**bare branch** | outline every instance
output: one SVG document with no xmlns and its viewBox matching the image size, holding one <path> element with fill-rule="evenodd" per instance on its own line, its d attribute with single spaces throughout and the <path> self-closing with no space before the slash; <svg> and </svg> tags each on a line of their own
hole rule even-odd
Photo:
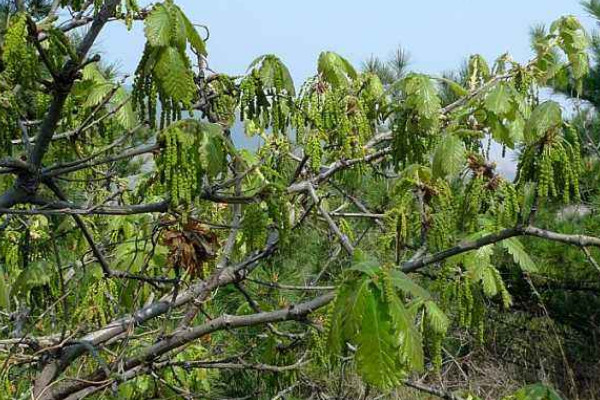
<svg viewBox="0 0 600 400">
<path fill-rule="evenodd" d="M 379 220 L 385 217 L 385 214 L 377 214 L 365 212 L 366 213 L 353 213 L 335 212 L 331 212 L 328 214 L 332 216 L 332 217 L 353 218 L 361 218 L 374 219 Z"/>
<path fill-rule="evenodd" d="M 84 336 L 77 342 L 86 343 L 92 346 L 98 346 L 127 333 L 130 329 L 167 313 L 170 309 L 188 304 L 194 301 L 202 301 L 216 288 L 241 280 L 257 266 L 259 261 L 273 254 L 277 245 L 278 239 L 275 234 L 268 241 L 264 250 L 254 254 L 241 263 L 224 269 L 215 271 L 212 276 L 193 285 L 188 289 L 179 293 L 175 297 L 171 294 L 166 295 L 158 301 L 142 308 L 131 315 L 123 317 L 112 322 L 98 330 Z M 86 352 L 88 347 L 76 344 L 62 349 L 61 356 L 46 366 L 36 380 L 36 386 L 41 390 L 51 382 L 75 360 Z"/>
<path fill-rule="evenodd" d="M 284 372 L 298 369 L 308 364 L 308 361 L 302 359 L 295 363 L 290 365 L 279 366 L 257 363 L 249 363 L 242 360 L 238 363 L 228 362 L 193 361 L 170 361 L 163 363 L 155 364 L 153 368 L 159 368 L 175 366 L 176 367 L 181 367 L 185 369 L 197 368 L 206 369 L 224 369 L 247 370 L 252 370 L 274 372 Z"/>
<path fill-rule="evenodd" d="M 160 202 L 148 204 L 119 206 L 93 206 L 89 208 L 82 208 L 67 202 L 49 202 L 39 199 L 34 198 L 29 200 L 33 204 L 41 204 L 45 207 L 34 209 L 20 209 L 0 208 L 0 214 L 31 215 L 122 215 L 120 216 L 149 213 L 162 213 L 168 211 L 169 202 L 165 200 Z"/>
<path fill-rule="evenodd" d="M 347 236 L 342 233 L 329 214 L 322 206 L 320 201 L 314 188 L 312 185 L 308 184 L 306 188 L 313 200 L 319 212 L 326 221 L 331 229 L 338 237 L 347 253 L 351 255 L 354 253 L 354 246 L 350 242 Z"/>
<path fill-rule="evenodd" d="M 182 347 L 195 340 L 214 332 L 225 329 L 232 329 L 293 320 L 302 320 L 309 314 L 326 305 L 334 299 L 334 293 L 328 293 L 312 300 L 280 310 L 240 316 L 231 316 L 225 315 L 198 326 L 176 332 L 164 339 L 144 349 L 136 356 L 121 363 L 121 369 L 125 371 L 131 370 L 174 350 Z M 84 379 L 66 383 L 59 383 L 47 389 L 39 400 L 59 400 L 93 386 L 105 384 L 108 378 L 104 369 L 99 369 L 97 372 Z"/>
<path fill-rule="evenodd" d="M 439 252 L 432 255 L 426 255 L 418 259 L 405 262 L 401 265 L 403 272 L 413 272 L 425 266 L 433 264 L 444 260 L 450 257 L 480 248 L 492 244 L 497 243 L 512 237 L 521 236 L 532 236 L 582 247 L 591 246 L 600 247 L 600 238 L 582 235 L 571 235 L 554 232 L 530 226 L 525 227 L 518 227 L 506 229 L 499 232 L 490 234 L 473 241 L 468 241 L 462 242 L 456 246 Z"/>
<path fill-rule="evenodd" d="M 434 388 L 414 381 L 409 381 L 407 380 L 403 382 L 405 385 L 418 390 L 422 392 L 430 394 L 445 400 L 464 400 L 463 398 L 452 393 L 439 389 Z"/>
</svg>

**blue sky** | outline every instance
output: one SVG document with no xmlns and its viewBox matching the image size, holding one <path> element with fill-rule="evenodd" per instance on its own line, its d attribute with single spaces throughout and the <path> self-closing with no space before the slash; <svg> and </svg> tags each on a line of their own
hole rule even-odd
<svg viewBox="0 0 600 400">
<path fill-rule="evenodd" d="M 279 0 L 219 0 L 212 2 L 197 0 L 176 0 L 193 22 L 210 26 L 211 36 L 208 45 L 210 67 L 216 71 L 237 74 L 243 73 L 250 62 L 258 55 L 272 53 L 279 55 L 290 69 L 297 85 L 315 72 L 317 55 L 324 50 L 332 50 L 340 53 L 356 65 L 371 55 L 387 56 L 401 43 L 411 54 L 411 69 L 433 74 L 456 68 L 469 54 L 480 53 L 491 59 L 507 51 L 520 61 L 526 61 L 530 55 L 528 32 L 532 25 L 540 23 L 548 24 L 561 15 L 574 14 L 588 26 L 593 25 L 576 0 L 423 0 L 419 1 L 385 0 L 360 1 L 356 0 L 305 0 L 301 1 Z M 121 23 L 113 23 L 102 36 L 99 48 L 105 52 L 104 60 L 117 62 L 122 73 L 133 74 L 145 42 L 140 23 L 129 33 Z"/>
</svg>

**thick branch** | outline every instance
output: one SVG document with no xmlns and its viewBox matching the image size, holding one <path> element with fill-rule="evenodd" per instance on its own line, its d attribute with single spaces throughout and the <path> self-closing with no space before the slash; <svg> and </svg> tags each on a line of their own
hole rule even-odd
<svg viewBox="0 0 600 400">
<path fill-rule="evenodd" d="M 293 320 L 302 320 L 309 314 L 326 305 L 334 299 L 334 293 L 328 293 L 312 300 L 290 307 L 274 311 L 241 316 L 222 316 L 196 327 L 179 331 L 153 345 L 144 349 L 136 356 L 120 364 L 119 368 L 125 371 L 133 369 L 147 362 L 151 362 L 162 355 L 177 349 L 210 333 L 225 329 L 232 329 Z M 85 379 L 63 385 L 59 384 L 52 388 L 48 388 L 41 400 L 59 400 L 97 384 L 105 384 L 108 377 L 104 369 L 100 369 L 93 375 Z"/>
<path fill-rule="evenodd" d="M 81 208 L 69 202 L 62 202 L 58 201 L 52 202 L 48 202 L 34 198 L 29 201 L 33 204 L 42 204 L 43 208 L 27 209 L 20 209 L 0 208 L 0 214 L 35 215 L 125 215 L 129 215 L 149 213 L 162 213 L 168 211 L 169 202 L 165 200 L 159 202 L 147 204 L 118 206 L 96 206 L 88 208 Z"/>
<path fill-rule="evenodd" d="M 35 385 L 38 390 L 42 390 L 76 359 L 87 351 L 90 346 L 97 346 L 119 337 L 135 327 L 166 313 L 173 308 L 182 306 L 194 301 L 203 301 L 211 292 L 217 288 L 234 282 L 243 280 L 247 274 L 257 266 L 259 261 L 271 255 L 275 251 L 278 239 L 276 235 L 269 239 L 266 248 L 261 252 L 254 254 L 242 263 L 217 271 L 210 277 L 193 285 L 188 289 L 178 294 L 175 298 L 172 294 L 168 294 L 158 301 L 142 308 L 133 314 L 114 321 L 100 329 L 84 336 L 78 342 L 87 344 L 87 346 L 77 344 L 64 348 L 60 357 L 46 366 L 37 379 Z"/>
<path fill-rule="evenodd" d="M 120 0 L 107 0 L 95 17 L 90 28 L 77 49 L 77 60 L 71 60 L 67 62 L 59 74 L 58 80 L 54 82 L 56 86 L 55 92 L 47 114 L 42 123 L 31 158 L 31 163 L 35 168 L 39 168 L 46 153 L 57 125 L 62 116 L 64 105 L 74 83 L 81 63 L 85 58 L 107 21 L 114 15 L 117 5 L 120 4 Z"/>
<path fill-rule="evenodd" d="M 70 173 L 89 168 L 122 160 L 132 158 L 139 155 L 153 153 L 161 148 L 158 144 L 152 144 L 134 148 L 119 154 L 98 160 L 83 160 L 76 162 L 70 163 L 67 166 L 59 165 L 47 168 L 43 172 L 44 177 L 53 177 Z"/>
<path fill-rule="evenodd" d="M 589 246 L 600 247 L 600 238 L 583 235 L 575 235 L 563 234 L 542 229 L 530 226 L 525 227 L 517 227 L 490 234 L 473 241 L 465 241 L 452 248 L 445 250 L 413 260 L 405 262 L 402 266 L 403 272 L 413 272 L 425 266 L 433 264 L 444 260 L 450 257 L 481 248 L 487 245 L 497 243 L 509 238 L 519 236 L 532 236 L 542 238 L 548 240 L 560 242 L 581 247 L 585 247 Z"/>
<path fill-rule="evenodd" d="M 426 393 L 430 394 L 445 400 L 464 400 L 463 398 L 452 393 L 448 392 L 428 386 L 417 382 L 411 381 L 404 381 L 405 385 L 420 391 Z"/>
</svg>

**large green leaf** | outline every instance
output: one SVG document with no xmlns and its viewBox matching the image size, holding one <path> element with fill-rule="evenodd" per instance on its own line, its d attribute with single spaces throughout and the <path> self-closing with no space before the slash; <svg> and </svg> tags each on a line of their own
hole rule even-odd
<svg viewBox="0 0 600 400">
<path fill-rule="evenodd" d="M 485 295 L 490 298 L 495 296 L 499 293 L 499 289 L 497 284 L 496 275 L 494 271 L 494 267 L 490 265 L 481 264 L 481 281 L 483 289 Z"/>
<path fill-rule="evenodd" d="M 414 324 L 414 315 L 407 310 L 398 295 L 387 270 L 374 276 L 362 275 L 347 281 L 339 288 L 330 317 L 328 327 L 328 342 L 330 354 L 336 356 L 341 353 L 347 342 L 357 345 L 356 361 L 358 370 L 365 381 L 382 389 L 386 389 L 398 385 L 408 371 L 423 371 L 423 349 L 421 336 Z"/>
<path fill-rule="evenodd" d="M 379 388 L 391 388 L 400 384 L 401 372 L 398 368 L 398 357 L 396 352 L 393 347 L 394 339 L 391 332 L 390 320 L 382 314 L 383 306 L 379 303 L 378 299 L 370 289 L 365 297 L 365 302 L 364 312 L 361 323 L 360 333 L 357 337 L 357 367 L 361 375 L 365 381 Z"/>
<path fill-rule="evenodd" d="M 359 249 L 357 249 L 354 254 L 353 259 L 353 263 L 350 269 L 359 272 L 366 274 L 372 278 L 376 276 L 380 270 L 380 265 L 379 261 L 375 258 L 365 254 Z"/>
<path fill-rule="evenodd" d="M 355 341 L 362 328 L 362 321 L 364 314 L 368 297 L 373 295 L 372 291 L 370 290 L 371 280 L 366 276 L 354 283 L 354 288 L 348 300 L 347 305 L 346 314 L 343 326 L 343 337 L 349 341 Z"/>
<path fill-rule="evenodd" d="M 318 61 L 318 73 L 323 76 L 323 78 L 333 86 L 338 87 L 347 85 L 349 81 L 355 79 L 357 75 L 356 71 L 352 65 L 344 58 L 333 52 L 327 51 L 320 54 Z"/>
<path fill-rule="evenodd" d="M 123 86 L 118 86 L 115 91 L 115 84 L 105 77 L 99 69 L 97 64 L 93 63 L 86 66 L 83 70 L 83 80 L 78 89 L 78 93 L 85 97 L 84 107 L 96 107 L 104 101 L 106 101 L 108 95 L 112 93 L 112 97 L 107 102 L 115 111 L 115 116 L 118 122 L 126 129 L 132 129 L 137 121 L 136 117 L 129 99 L 130 96 Z"/>
<path fill-rule="evenodd" d="M 511 97 L 510 92 L 507 87 L 505 83 L 500 82 L 489 92 L 485 99 L 485 106 L 487 110 L 492 112 L 500 116 L 510 111 L 511 105 Z"/>
<path fill-rule="evenodd" d="M 174 99 L 186 103 L 191 102 L 195 91 L 195 85 L 192 73 L 189 67 L 187 59 L 174 47 L 166 47 L 161 50 L 155 69 L 156 74 L 161 83 L 161 85 L 166 94 Z"/>
<path fill-rule="evenodd" d="M 88 93 L 85 103 L 83 105 L 84 107 L 89 108 L 94 107 L 102 103 L 111 92 L 115 86 L 110 82 L 104 82 L 102 83 L 97 83 L 91 86 Z"/>
<path fill-rule="evenodd" d="M 486 118 L 486 122 L 492 135 L 493 139 L 499 143 L 512 147 L 514 144 L 511 138 L 510 133 L 511 133 L 509 127 L 505 123 L 505 118 L 499 117 L 495 114 L 489 113 Z"/>
<path fill-rule="evenodd" d="M 432 298 L 431 294 L 426 290 L 417 284 L 406 274 L 398 270 L 390 271 L 390 278 L 393 285 L 397 289 L 406 294 L 408 294 L 418 299 L 424 300 L 428 300 Z"/>
<path fill-rule="evenodd" d="M 135 274 L 140 272 L 145 263 L 144 257 L 140 256 L 140 251 L 144 249 L 139 247 L 137 243 L 128 241 L 120 244 L 116 247 L 115 252 L 116 265 L 117 269 L 130 272 Z"/>
<path fill-rule="evenodd" d="M 191 47 L 199 54 L 206 56 L 207 54 L 205 43 L 198 33 L 198 32 L 194 26 L 184 14 L 180 11 L 184 24 L 188 40 Z"/>
<path fill-rule="evenodd" d="M 523 245 L 518 238 L 511 238 L 504 240 L 500 243 L 507 251 L 513 258 L 516 264 L 518 264 L 523 271 L 530 272 L 537 272 L 538 270 L 535 264 L 528 254 L 525 250 Z"/>
<path fill-rule="evenodd" d="M 420 115 L 428 119 L 438 119 L 441 108 L 441 101 L 438 95 L 435 87 L 430 77 L 422 74 L 413 74 L 408 75 L 403 81 L 401 86 L 406 96 L 406 106 L 414 110 Z"/>
<path fill-rule="evenodd" d="M 399 355 L 400 359 L 408 370 L 413 371 L 422 371 L 424 367 L 423 345 L 421 336 L 414 323 L 414 315 L 406 308 L 398 294 L 391 275 L 391 271 L 387 270 L 384 279 L 386 283 L 384 289 L 386 306 L 391 319 L 392 336 L 394 340 L 394 346 L 398 348 Z"/>
<path fill-rule="evenodd" d="M 562 117 L 562 111 L 560 106 L 557 102 L 551 101 L 547 101 L 542 103 L 535 108 L 526 124 L 524 132 L 524 137 L 526 144 L 533 144 L 543 137 L 549 130 L 560 128 L 563 122 Z"/>
<path fill-rule="evenodd" d="M 198 150 L 200 154 L 200 160 L 209 178 L 214 178 L 225 169 L 227 160 L 226 159 L 227 153 L 222 131 L 219 125 L 207 123 L 200 123 L 201 137 L 199 143 Z"/>
<path fill-rule="evenodd" d="M 558 43 L 567 56 L 569 62 L 572 75 L 575 80 L 579 80 L 588 74 L 589 70 L 589 57 L 587 51 L 590 42 L 586 33 L 580 22 L 573 16 L 566 16 L 560 18 L 551 25 L 550 32 L 557 35 L 560 39 Z"/>
<path fill-rule="evenodd" d="M 106 82 L 106 78 L 102 74 L 98 68 L 98 63 L 90 63 L 83 68 L 82 73 L 82 79 L 85 81 L 91 81 L 95 83 L 102 83 Z"/>
<path fill-rule="evenodd" d="M 456 96 L 461 97 L 467 96 L 469 92 L 463 86 L 451 79 L 444 77 L 442 77 L 436 78 L 448 86 L 448 87 Z"/>
<path fill-rule="evenodd" d="M 446 134 L 441 140 L 435 149 L 432 164 L 432 172 L 435 177 L 444 177 L 448 175 L 455 175 L 460 172 L 466 160 L 466 150 L 464 142 L 454 135 Z"/>
<path fill-rule="evenodd" d="M 340 355 L 341 355 L 346 345 L 346 338 L 344 335 L 344 326 L 346 322 L 349 298 L 351 300 L 355 287 L 353 284 L 347 284 L 341 285 L 336 294 L 336 297 L 330 312 L 327 327 L 327 349 L 333 360 Z"/>
<path fill-rule="evenodd" d="M 145 34 L 148 41 L 152 46 L 157 47 L 167 46 L 170 44 L 172 29 L 171 17 L 169 11 L 165 5 L 158 3 L 153 8 L 149 15 L 145 19 Z"/>
<path fill-rule="evenodd" d="M 510 148 L 514 148 L 514 145 L 523 141 L 524 135 L 525 124 L 525 120 L 520 113 L 516 113 L 515 118 L 510 122 L 508 126 L 510 142 L 504 144 Z"/>
<path fill-rule="evenodd" d="M 493 245 L 487 245 L 475 251 L 464 254 L 460 258 L 467 270 L 467 277 L 474 283 L 481 283 L 485 296 L 492 298 L 500 294 L 504 305 L 507 309 L 512 303 L 512 299 L 499 272 L 491 262 L 491 257 L 493 253 Z"/>
<path fill-rule="evenodd" d="M 116 91 L 111 101 L 111 106 L 116 109 L 115 116 L 117 120 L 125 129 L 129 130 L 133 128 L 137 122 L 137 119 L 133 110 L 130 98 L 130 94 L 123 87 L 119 87 Z"/>
</svg>

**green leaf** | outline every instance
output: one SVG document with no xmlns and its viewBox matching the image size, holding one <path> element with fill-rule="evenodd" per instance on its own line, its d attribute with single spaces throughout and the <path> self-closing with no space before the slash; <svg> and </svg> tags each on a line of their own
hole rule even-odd
<svg viewBox="0 0 600 400">
<path fill-rule="evenodd" d="M 520 389 L 512 395 L 504 398 L 504 400 L 562 400 L 561 396 L 555 391 L 550 387 L 540 383 L 526 386 Z"/>
<path fill-rule="evenodd" d="M 433 300 L 429 300 L 424 302 L 426 313 L 426 317 L 430 327 L 438 334 L 445 334 L 447 331 L 449 326 L 449 322 L 448 318 L 442 310 L 438 306 Z"/>
<path fill-rule="evenodd" d="M 493 297 L 499 293 L 500 289 L 498 285 L 497 274 L 497 270 L 491 263 L 491 257 L 493 253 L 493 245 L 487 245 L 469 253 L 462 255 L 462 260 L 467 270 L 469 279 L 473 282 L 481 282 L 484 292 L 487 297 Z"/>
<path fill-rule="evenodd" d="M 424 367 L 424 362 L 422 338 L 414 323 L 414 315 L 407 309 L 398 295 L 391 276 L 392 271 L 388 269 L 384 273 L 383 278 L 385 299 L 388 312 L 391 318 L 391 323 L 392 335 L 395 340 L 394 346 L 399 348 L 399 356 L 407 371 L 423 371 Z"/>
<path fill-rule="evenodd" d="M 130 272 L 135 274 L 140 272 L 145 262 L 144 258 L 140 252 L 145 249 L 139 247 L 134 243 L 127 241 L 117 246 L 115 252 L 116 265 L 117 269 Z"/>
<path fill-rule="evenodd" d="M 436 78 L 441 81 L 447 85 L 448 87 L 456 96 L 461 97 L 467 96 L 469 94 L 468 90 L 455 81 L 448 78 L 442 77 Z"/>
<path fill-rule="evenodd" d="M 98 83 L 92 86 L 88 94 L 85 102 L 83 105 L 84 107 L 89 108 L 94 107 L 102 103 L 113 89 L 114 88 L 113 84 L 109 82 L 103 83 Z"/>
<path fill-rule="evenodd" d="M 318 72 L 328 82 L 334 87 L 338 87 L 348 85 L 349 81 L 355 79 L 357 75 L 356 71 L 352 65 L 344 58 L 333 52 L 322 52 L 319 57 L 318 62 Z"/>
<path fill-rule="evenodd" d="M 507 146 L 511 148 L 515 145 L 511 138 L 511 132 L 509 128 L 505 123 L 505 118 L 498 117 L 496 114 L 490 113 L 486 117 L 486 122 L 488 125 L 492 135 L 493 139 L 499 143 Z"/>
<path fill-rule="evenodd" d="M 157 47 L 167 46 L 170 44 L 172 29 L 172 24 L 169 11 L 165 5 L 159 3 L 154 6 L 152 10 L 145 20 L 145 34 L 148 41 L 152 46 Z"/>
<path fill-rule="evenodd" d="M 413 73 L 407 76 L 402 82 L 402 90 L 404 91 L 406 98 L 406 106 L 417 111 L 419 115 L 423 116 L 424 118 L 437 121 L 438 120 L 441 108 L 441 102 L 431 78 L 425 75 Z"/>
<path fill-rule="evenodd" d="M 345 311 L 345 318 L 343 326 L 343 337 L 348 341 L 355 341 L 357 337 L 360 333 L 362 328 L 362 321 L 368 297 L 372 295 L 372 291 L 370 290 L 371 280 L 366 276 L 363 278 L 357 280 L 347 303 L 347 308 Z"/>
<path fill-rule="evenodd" d="M 417 284 L 406 274 L 398 270 L 390 271 L 390 278 L 392 283 L 396 289 L 406 294 L 408 294 L 416 298 L 423 300 L 428 300 L 432 297 L 430 293 L 426 290 Z"/>
<path fill-rule="evenodd" d="M 469 83 L 472 88 L 476 87 L 483 81 L 487 81 L 490 76 L 490 70 L 489 66 L 484 58 L 480 55 L 476 54 L 471 56 L 468 63 L 468 73 Z"/>
<path fill-rule="evenodd" d="M 551 25 L 550 32 L 559 37 L 558 45 L 564 52 L 568 58 L 572 75 L 579 85 L 581 83 L 581 79 L 589 73 L 589 57 L 587 50 L 590 43 L 588 36 L 580 22 L 573 16 L 566 16 L 560 18 Z"/>
<path fill-rule="evenodd" d="M 502 143 L 512 149 L 516 143 L 519 143 L 523 141 L 524 135 L 525 124 L 525 120 L 520 113 L 517 113 L 516 117 L 510 122 L 508 127 L 509 133 L 510 142 Z"/>
<path fill-rule="evenodd" d="M 400 359 L 408 366 L 408 370 L 420 372 L 424 370 L 424 360 L 422 339 L 420 334 L 413 322 L 413 318 L 411 314 L 405 307 L 396 293 L 386 293 L 386 303 L 391 320 L 392 337 L 394 341 L 394 346 L 398 348 Z"/>
<path fill-rule="evenodd" d="M 525 250 L 523 245 L 518 238 L 510 238 L 505 240 L 500 243 L 507 251 L 513 258 L 516 264 L 519 265 L 522 270 L 528 272 L 537 272 L 538 270 L 535 264 Z"/>
<path fill-rule="evenodd" d="M 380 264 L 378 260 L 373 257 L 366 255 L 358 249 L 357 250 L 354 255 L 353 263 L 350 269 L 351 270 L 363 273 L 371 277 L 372 278 L 376 276 L 380 270 Z"/>
<path fill-rule="evenodd" d="M 492 112 L 499 116 L 503 115 L 509 112 L 511 108 L 511 97 L 509 91 L 504 83 L 500 82 L 489 92 L 485 99 L 485 106 L 487 110 Z"/>
<path fill-rule="evenodd" d="M 22 271 L 14 282 L 12 290 L 15 294 L 25 294 L 35 287 L 39 287 L 48 284 L 50 281 L 50 276 L 48 263 L 44 260 L 39 260 L 29 264 L 26 269 Z"/>
<path fill-rule="evenodd" d="M 209 177 L 212 178 L 216 177 L 219 173 L 225 170 L 227 163 L 227 153 L 221 127 L 216 124 L 206 123 L 200 123 L 201 135 L 198 150 L 200 154 L 200 160 L 204 169 Z"/>
<path fill-rule="evenodd" d="M 336 297 L 330 312 L 327 325 L 327 348 L 332 360 L 342 354 L 343 350 L 346 345 L 346 339 L 344 335 L 344 327 L 346 320 L 349 300 L 352 296 L 354 289 L 354 285 L 350 284 L 344 284 L 339 287 L 336 294 Z"/>
<path fill-rule="evenodd" d="M 357 338 L 357 350 L 356 357 L 358 370 L 365 381 L 379 388 L 391 388 L 397 385 L 401 382 L 397 362 L 398 359 L 395 353 L 392 345 L 394 341 L 391 334 L 390 321 L 382 315 L 382 307 L 377 298 L 370 289 L 365 295 L 364 308 L 364 312 L 361 325 L 360 333 Z"/>
<path fill-rule="evenodd" d="M 546 101 L 537 106 L 533 111 L 525 126 L 524 137 L 526 144 L 533 144 L 543 137 L 551 130 L 560 128 L 563 122 L 562 117 L 562 111 L 560 106 L 557 102 L 551 101 Z"/>
<path fill-rule="evenodd" d="M 9 310 L 10 308 L 10 287 L 6 279 L 6 276 L 2 273 L 0 273 L 0 310 Z"/>
<path fill-rule="evenodd" d="M 496 275 L 495 277 L 494 267 L 490 265 L 481 265 L 481 280 L 483 288 L 484 294 L 488 297 L 493 297 L 497 295 L 499 291 L 497 284 Z"/>
<path fill-rule="evenodd" d="M 461 170 L 466 160 L 466 150 L 464 142 L 454 135 L 445 135 L 435 149 L 432 164 L 432 170 L 434 177 L 444 177 L 448 175 L 452 176 L 458 174 Z"/>
<path fill-rule="evenodd" d="M 107 81 L 106 79 L 99 70 L 97 63 L 93 63 L 86 65 L 82 71 L 82 78 L 84 81 L 88 80 L 97 83 L 104 83 Z"/>
<path fill-rule="evenodd" d="M 189 42 L 191 47 L 199 54 L 204 55 L 202 56 L 207 56 L 207 53 L 205 43 L 194 26 L 188 18 L 180 11 L 184 24 L 187 36 Z"/>
<path fill-rule="evenodd" d="M 412 180 L 418 183 L 427 183 L 431 182 L 432 176 L 432 172 L 430 168 L 422 165 L 416 164 L 411 164 L 404 169 L 401 173 L 402 178 Z"/>
<path fill-rule="evenodd" d="M 118 108 L 115 114 L 116 120 L 126 129 L 128 130 L 133 129 L 137 122 L 137 119 L 132 106 L 129 93 L 122 87 L 119 87 L 116 91 L 111 101 L 112 108 Z"/>
<path fill-rule="evenodd" d="M 195 93 L 195 85 L 192 73 L 189 67 L 188 61 L 175 47 L 167 47 L 161 50 L 155 69 L 155 73 L 160 81 L 162 88 L 168 96 L 185 103 L 190 103 Z"/>
<path fill-rule="evenodd" d="M 368 94 L 370 98 L 374 99 L 378 99 L 382 97 L 385 93 L 385 89 L 380 79 L 376 74 L 372 73 L 363 73 L 364 85 L 364 89 L 363 87 L 364 92 Z"/>
<path fill-rule="evenodd" d="M 282 61 L 277 56 L 270 54 L 257 57 L 249 66 L 247 70 L 257 69 L 262 82 L 266 89 L 276 88 L 278 80 L 281 80 L 282 87 L 286 92 L 292 96 L 295 96 L 295 89 L 292 77 L 288 69 Z"/>
</svg>

